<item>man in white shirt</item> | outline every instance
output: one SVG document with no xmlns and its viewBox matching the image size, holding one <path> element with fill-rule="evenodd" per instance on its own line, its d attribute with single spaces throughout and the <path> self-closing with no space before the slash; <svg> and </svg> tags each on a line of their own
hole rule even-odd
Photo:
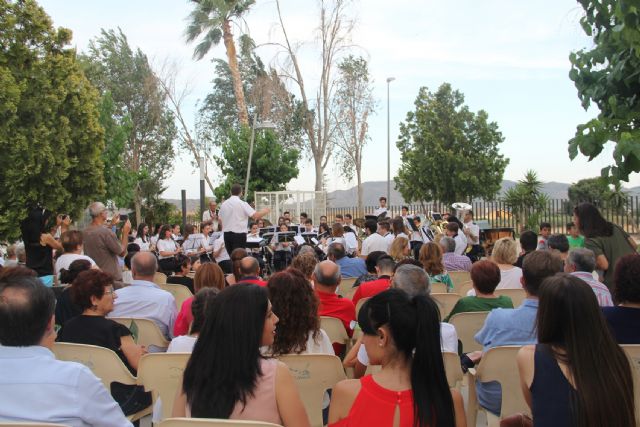
<svg viewBox="0 0 640 427">
<path fill-rule="evenodd" d="M 473 212 L 474 211 L 470 210 L 465 213 L 464 217 L 463 228 L 463 232 L 467 240 L 469 245 L 471 245 L 471 251 L 466 255 L 474 261 L 475 261 L 480 251 L 480 246 L 479 242 L 480 230 L 478 225 L 474 223 L 473 219 Z"/>
<path fill-rule="evenodd" d="M 150 252 L 139 252 L 131 260 L 133 280 L 132 285 L 116 290 L 117 298 L 114 303 L 114 310 L 107 316 L 112 318 L 125 317 L 133 317 L 149 319 L 155 322 L 164 336 L 170 340 L 177 313 L 176 303 L 172 294 L 159 288 L 153 281 L 158 266 L 156 256 Z"/>
<path fill-rule="evenodd" d="M 30 271 L 22 272 L 17 270 L 0 280 L 0 420 L 15 422 L 54 423 L 77 427 L 95 426 L 100 427 L 130 427 L 131 423 L 125 417 L 120 408 L 98 378 L 85 365 L 57 360 L 51 350 L 56 338 L 54 313 L 55 297 L 49 288 L 44 287 L 36 277 L 29 276 Z"/>
<path fill-rule="evenodd" d="M 212 221 L 217 218 L 217 203 L 215 200 L 211 199 L 209 202 L 209 209 L 203 212 L 202 217 L 202 222 L 205 222 Z"/>
<path fill-rule="evenodd" d="M 456 243 L 455 254 L 460 255 L 464 255 L 466 251 L 467 245 L 467 240 L 464 234 L 459 232 L 459 226 L 457 222 L 453 221 L 447 223 L 446 230 L 445 232 L 447 236 L 453 238 Z"/>
<path fill-rule="evenodd" d="M 372 214 L 378 217 L 383 214 L 387 215 L 388 210 L 386 205 L 387 201 L 386 197 L 382 196 L 379 199 L 379 207 Z"/>
<path fill-rule="evenodd" d="M 388 247 L 390 247 L 395 237 L 393 233 L 391 233 L 391 227 L 389 222 L 385 221 L 380 221 L 378 224 L 378 233 L 386 239 L 388 243 Z"/>
<path fill-rule="evenodd" d="M 242 192 L 242 186 L 238 184 L 233 184 L 231 188 L 231 197 L 222 203 L 219 213 L 220 220 L 222 221 L 222 230 L 224 234 L 224 241 L 227 252 L 231 254 L 235 248 L 245 248 L 249 217 L 250 218 L 257 220 L 268 214 L 271 210 L 268 208 L 264 208 L 259 211 L 255 211 L 248 203 L 240 199 Z"/>
<path fill-rule="evenodd" d="M 381 235 L 382 234 L 377 233 L 378 225 L 375 220 L 367 220 L 365 224 L 365 232 L 368 237 L 363 241 L 361 250 L 360 257 L 366 259 L 367 255 L 372 252 L 376 251 L 380 251 L 388 253 L 389 245 L 389 241 Z"/>
</svg>

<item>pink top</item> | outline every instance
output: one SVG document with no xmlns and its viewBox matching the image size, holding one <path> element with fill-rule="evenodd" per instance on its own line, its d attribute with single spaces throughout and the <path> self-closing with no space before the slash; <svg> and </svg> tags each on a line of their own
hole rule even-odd
<svg viewBox="0 0 640 427">
<path fill-rule="evenodd" d="M 253 396 L 249 396 L 244 407 L 241 402 L 237 402 L 233 411 L 229 418 L 239 420 L 247 420 L 267 422 L 275 424 L 282 425 L 282 421 L 277 407 L 275 386 L 276 372 L 278 364 L 277 359 L 261 359 L 261 364 L 262 376 L 258 377 Z"/>
<path fill-rule="evenodd" d="M 195 297 L 189 297 L 184 301 L 180 310 L 178 314 L 174 325 L 173 336 L 175 337 L 188 334 L 191 323 L 193 320 L 192 310 L 191 310 L 193 299 Z"/>
</svg>

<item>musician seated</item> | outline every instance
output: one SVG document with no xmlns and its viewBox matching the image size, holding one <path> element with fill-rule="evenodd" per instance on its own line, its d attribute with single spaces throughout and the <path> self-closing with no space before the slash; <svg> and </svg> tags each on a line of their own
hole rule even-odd
<svg viewBox="0 0 640 427">
<path fill-rule="evenodd" d="M 329 247 L 334 244 L 339 243 L 343 245 L 343 249 L 347 247 L 346 241 L 344 237 L 344 229 L 342 224 L 336 222 L 332 226 L 331 232 L 331 236 L 327 238 L 323 238 L 321 241 L 321 247 L 324 253 L 328 254 Z"/>
<path fill-rule="evenodd" d="M 363 241 L 362 245 L 362 249 L 360 255 L 361 258 L 365 258 L 372 252 L 377 251 L 381 251 L 387 253 L 390 245 L 390 242 L 385 239 L 381 234 L 377 232 L 378 228 L 378 225 L 375 220 L 367 220 L 365 223 L 365 233 L 368 237 Z"/>
<path fill-rule="evenodd" d="M 315 232 L 313 225 L 313 223 L 311 219 L 306 219 L 304 222 L 304 232 L 308 233 L 312 233 Z"/>
<path fill-rule="evenodd" d="M 337 264 L 340 268 L 342 279 L 349 278 L 356 278 L 367 273 L 365 262 L 359 258 L 351 258 L 346 255 L 345 247 L 342 243 L 336 242 L 329 246 L 327 258 Z"/>
<path fill-rule="evenodd" d="M 258 260 L 254 257 L 248 256 L 240 260 L 240 269 L 241 277 L 238 283 L 249 284 L 254 284 L 263 287 L 267 286 L 267 282 L 260 278 L 260 268 Z"/>
<path fill-rule="evenodd" d="M 292 248 L 295 242 L 279 242 L 278 237 L 279 233 L 275 233 L 270 245 L 274 252 L 275 250 L 273 259 L 274 267 L 276 271 L 281 271 L 287 268 L 293 258 L 292 254 Z M 284 223 L 280 225 L 279 230 L 280 233 L 284 233 L 289 231 L 288 226 Z"/>
<path fill-rule="evenodd" d="M 447 223 L 446 230 L 446 236 L 453 238 L 456 244 L 455 250 L 455 254 L 459 255 L 463 255 L 466 251 L 467 245 L 467 239 L 464 233 L 459 232 L 460 227 L 457 222 L 452 221 Z"/>
<path fill-rule="evenodd" d="M 472 266 L 471 258 L 463 255 L 459 255 L 455 253 L 456 243 L 453 238 L 446 236 L 441 238 L 439 243 L 443 251 L 443 263 L 446 271 L 470 271 Z"/>
</svg>

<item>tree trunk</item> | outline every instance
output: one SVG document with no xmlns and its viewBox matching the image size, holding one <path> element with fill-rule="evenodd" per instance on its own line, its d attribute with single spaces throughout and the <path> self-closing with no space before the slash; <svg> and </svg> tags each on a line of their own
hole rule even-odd
<svg viewBox="0 0 640 427">
<path fill-rule="evenodd" d="M 249 125 L 248 114 L 244 96 L 242 81 L 240 75 L 235 46 L 232 33 L 231 32 L 231 23 L 229 20 L 225 20 L 223 24 L 223 37 L 231 75 L 233 80 L 233 86 L 238 112 L 239 124 L 247 126 Z"/>
<path fill-rule="evenodd" d="M 322 156 L 320 156 L 314 155 L 315 173 L 315 191 L 322 191 L 323 187 L 323 175 L 324 169 L 322 166 Z"/>
<path fill-rule="evenodd" d="M 136 226 L 140 224 L 142 222 L 141 209 L 141 203 L 142 205 L 140 194 L 140 190 L 137 185 L 134 191 L 134 205 L 136 221 Z"/>
<path fill-rule="evenodd" d="M 356 168 L 357 182 L 357 189 L 358 217 L 361 218 L 363 217 L 363 191 L 361 179 L 361 172 L 360 167 Z"/>
</svg>

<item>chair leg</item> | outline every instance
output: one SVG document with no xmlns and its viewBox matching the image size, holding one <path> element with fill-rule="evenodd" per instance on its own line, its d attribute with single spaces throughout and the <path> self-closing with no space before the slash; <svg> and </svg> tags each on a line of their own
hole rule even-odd
<svg viewBox="0 0 640 427">
<path fill-rule="evenodd" d="M 468 372 L 466 376 L 468 387 L 468 402 L 466 414 L 467 422 L 467 427 L 476 427 L 477 419 L 477 412 L 479 407 L 477 397 L 475 385 L 475 376 Z"/>
</svg>

